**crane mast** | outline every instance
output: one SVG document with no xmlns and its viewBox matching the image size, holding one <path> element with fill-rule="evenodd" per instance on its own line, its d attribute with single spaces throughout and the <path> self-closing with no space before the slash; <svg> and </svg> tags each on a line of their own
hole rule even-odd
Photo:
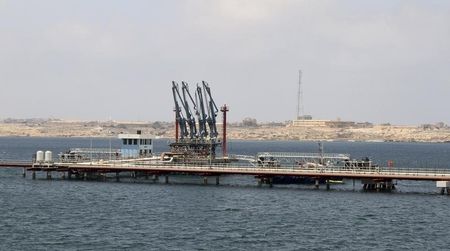
<svg viewBox="0 0 450 251">
<path fill-rule="evenodd" d="M 183 141 L 185 137 L 187 137 L 189 134 L 187 129 L 185 116 L 184 116 L 180 106 L 178 100 L 182 100 L 179 92 L 179 88 L 178 84 L 174 81 L 172 81 L 172 90 L 175 106 L 176 118 L 180 128 L 180 139 Z"/>
<path fill-rule="evenodd" d="M 201 140 L 204 140 L 208 135 L 208 131 L 206 125 L 206 121 L 207 117 L 204 104 L 202 88 L 198 85 L 197 86 L 196 90 L 196 94 L 197 110 L 198 108 L 197 113 L 199 128 L 199 136 Z"/>
<path fill-rule="evenodd" d="M 212 97 L 211 91 L 209 86 L 207 82 L 203 81 L 202 80 L 205 98 L 207 105 L 208 115 L 207 122 L 209 126 L 210 130 L 210 138 L 213 139 L 217 138 L 218 135 L 216 123 L 216 119 L 218 111 L 218 109 Z"/>
<path fill-rule="evenodd" d="M 197 108 L 195 102 L 190 93 L 188 88 L 188 84 L 182 80 L 183 105 L 184 109 L 185 109 L 186 119 L 187 123 L 189 127 L 189 135 L 190 139 L 193 139 L 198 137 L 196 123 L 195 118 L 193 115 L 189 105 L 189 100 L 191 101 L 194 106 L 194 109 L 196 112 Z"/>
</svg>

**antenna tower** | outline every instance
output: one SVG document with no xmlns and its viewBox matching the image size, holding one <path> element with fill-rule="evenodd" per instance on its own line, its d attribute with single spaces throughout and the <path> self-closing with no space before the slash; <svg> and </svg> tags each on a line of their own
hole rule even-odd
<svg viewBox="0 0 450 251">
<path fill-rule="evenodd" d="M 304 115 L 303 98 L 303 93 L 301 81 L 302 76 L 302 72 L 303 71 L 299 70 L 299 80 L 298 84 L 299 84 L 298 90 L 297 105 L 297 119 Z"/>
</svg>

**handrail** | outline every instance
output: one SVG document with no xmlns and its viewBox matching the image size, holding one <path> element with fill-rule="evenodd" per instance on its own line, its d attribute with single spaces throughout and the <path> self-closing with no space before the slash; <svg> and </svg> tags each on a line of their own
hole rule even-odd
<svg viewBox="0 0 450 251">
<path fill-rule="evenodd" d="M 259 157 L 274 157 L 295 158 L 314 158 L 335 159 L 350 159 L 350 154 L 336 153 L 322 153 L 324 154 L 318 153 L 311 153 L 291 152 L 261 152 L 257 153 L 258 158 Z"/>
<path fill-rule="evenodd" d="M 418 175 L 427 176 L 450 175 L 450 169 L 436 169 L 414 168 L 401 168 L 379 167 L 371 167 L 353 168 L 338 166 L 329 166 L 309 168 L 303 168 L 294 165 L 286 166 L 272 166 L 270 167 L 254 166 L 250 164 L 242 164 L 238 165 L 233 163 L 218 164 L 214 163 L 196 163 L 195 165 L 182 163 L 150 163 L 145 161 L 141 161 L 125 163 L 109 163 L 106 161 L 102 163 L 95 163 L 92 167 L 128 168 L 132 167 L 147 168 L 163 168 L 168 169 L 177 168 L 187 170 L 212 170 L 235 171 L 269 171 L 282 173 L 285 172 L 312 173 L 343 174 L 365 174 L 396 175 L 402 175 L 411 176 Z M 71 164 L 75 169 L 78 165 L 83 167 L 90 164 L 88 163 L 83 163 L 81 164 Z M 65 163 L 64 166 L 68 166 Z"/>
</svg>

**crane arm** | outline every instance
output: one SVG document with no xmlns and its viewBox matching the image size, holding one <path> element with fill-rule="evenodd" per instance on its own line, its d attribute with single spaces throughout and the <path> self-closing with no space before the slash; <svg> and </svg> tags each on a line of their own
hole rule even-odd
<svg viewBox="0 0 450 251">
<path fill-rule="evenodd" d="M 196 111 L 197 109 L 196 105 L 189 91 L 188 84 L 182 80 L 183 105 L 185 112 L 187 121 L 190 130 L 189 133 L 191 139 L 198 136 L 197 134 L 197 130 L 195 118 L 193 115 L 189 105 L 189 98 L 190 100 L 194 106 L 194 110 Z"/>
<path fill-rule="evenodd" d="M 202 88 L 198 85 L 197 84 L 196 95 L 196 99 L 198 111 L 197 114 L 199 125 L 199 135 L 201 139 L 203 139 L 208 136 L 208 131 L 206 126 L 207 116 L 205 109 L 203 95 Z"/>
<path fill-rule="evenodd" d="M 218 135 L 216 123 L 216 119 L 218 111 L 218 109 L 212 97 L 211 91 L 209 86 L 207 82 L 203 81 L 202 80 L 203 85 L 204 93 L 207 104 L 208 112 L 208 116 L 207 121 L 210 128 L 210 137 L 215 139 Z"/>
<path fill-rule="evenodd" d="M 202 89 L 198 84 L 197 87 L 196 97 L 198 100 L 198 106 L 200 109 L 200 111 L 198 115 L 199 119 L 197 120 L 199 121 L 200 135 L 203 139 L 204 138 L 208 136 L 208 131 L 206 126 L 207 120 L 207 114 L 206 114 L 204 102 Z"/>
<path fill-rule="evenodd" d="M 174 81 L 172 81 L 172 91 L 175 105 L 175 109 L 177 121 L 179 125 L 181 133 L 180 134 L 180 139 L 184 139 L 184 137 L 188 136 L 189 133 L 188 133 L 186 125 L 186 120 L 184 115 L 178 102 L 178 100 L 182 100 L 179 92 L 179 88 L 178 84 Z"/>
</svg>

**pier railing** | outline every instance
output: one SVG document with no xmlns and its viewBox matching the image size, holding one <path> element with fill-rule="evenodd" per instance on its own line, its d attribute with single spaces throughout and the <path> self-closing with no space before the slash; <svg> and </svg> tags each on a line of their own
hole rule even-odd
<svg viewBox="0 0 450 251">
<path fill-rule="evenodd" d="M 302 174 L 332 175 L 341 176 L 343 175 L 358 174 L 388 176 L 426 176 L 431 177 L 446 176 L 450 176 L 450 169 L 446 168 L 439 169 L 421 168 L 381 167 L 355 167 L 333 166 L 323 166 L 307 168 L 296 165 L 290 165 L 263 167 L 249 163 L 241 163 L 237 164 L 233 163 L 207 163 L 203 162 L 199 163 L 151 163 L 147 161 L 124 162 L 116 161 L 106 161 L 101 163 L 84 163 L 72 164 L 70 168 L 75 168 L 79 166 L 87 167 L 92 166 L 93 168 L 97 167 L 112 168 L 139 168 L 143 170 L 164 169 L 168 171 L 173 170 L 182 170 L 203 171 L 208 172 L 213 171 L 234 172 L 232 171 L 247 172 L 269 172 L 283 174 L 288 173 L 301 175 Z"/>
<path fill-rule="evenodd" d="M 258 158 L 259 157 L 264 157 L 285 158 L 301 158 L 322 159 L 320 158 L 327 159 L 336 159 L 345 160 L 350 159 L 350 155 L 348 154 L 336 153 L 307 153 L 287 152 L 261 152 L 257 153 Z"/>
</svg>

